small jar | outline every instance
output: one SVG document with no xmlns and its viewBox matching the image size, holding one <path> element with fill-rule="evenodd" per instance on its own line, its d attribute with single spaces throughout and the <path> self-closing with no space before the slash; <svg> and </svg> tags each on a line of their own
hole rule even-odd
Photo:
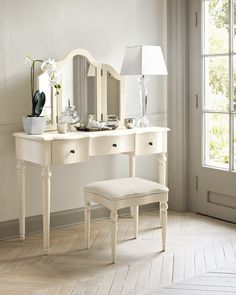
<svg viewBox="0 0 236 295">
<path fill-rule="evenodd" d="M 96 122 L 96 115 L 89 115 L 89 118 L 87 126 L 89 129 L 98 128 L 100 128 L 100 124 L 97 120 Z"/>
<path fill-rule="evenodd" d="M 68 120 L 66 114 L 63 112 L 62 112 L 58 119 L 57 127 L 58 133 L 66 133 L 67 131 L 67 126 L 68 126 L 67 122 Z"/>
<path fill-rule="evenodd" d="M 67 122 L 58 122 L 57 127 L 58 133 L 66 133 L 67 131 L 67 125 L 68 127 Z"/>
<path fill-rule="evenodd" d="M 119 123 L 118 118 L 118 116 L 116 115 L 108 115 L 107 118 L 106 126 L 110 128 L 115 129 L 117 128 Z"/>
<path fill-rule="evenodd" d="M 125 118 L 124 120 L 124 124 L 127 129 L 131 129 L 135 128 L 135 118 Z"/>
</svg>

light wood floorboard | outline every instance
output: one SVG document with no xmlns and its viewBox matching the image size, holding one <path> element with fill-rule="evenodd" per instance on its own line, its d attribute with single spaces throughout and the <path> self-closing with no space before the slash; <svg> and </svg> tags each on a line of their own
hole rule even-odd
<svg viewBox="0 0 236 295">
<path fill-rule="evenodd" d="M 109 220 L 102 220 L 91 223 L 91 250 L 85 249 L 84 234 L 84 224 L 75 225 L 51 231 L 51 247 L 49 255 L 45 256 L 42 250 L 42 233 L 28 235 L 24 242 L 17 239 L 0 241 L 0 294 L 9 295 L 13 294 L 22 295 L 34 294 L 39 295 L 73 295 L 82 294 L 95 295 L 158 294 L 172 294 L 176 295 L 195 294 L 236 294 L 236 225 L 211 218 L 191 213 L 183 213 L 169 212 L 168 227 L 167 252 L 161 252 L 161 233 L 159 215 L 157 210 L 140 214 L 139 229 L 139 239 L 133 239 L 133 219 L 129 217 L 120 217 L 118 223 L 118 231 L 117 264 L 111 264 L 110 235 L 110 225 Z"/>
</svg>

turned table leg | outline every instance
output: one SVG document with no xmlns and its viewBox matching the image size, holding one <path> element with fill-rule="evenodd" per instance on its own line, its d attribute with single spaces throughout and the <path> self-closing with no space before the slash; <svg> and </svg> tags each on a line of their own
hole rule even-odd
<svg viewBox="0 0 236 295">
<path fill-rule="evenodd" d="M 42 189 L 43 209 L 43 245 L 45 253 L 47 254 L 50 246 L 50 182 L 51 174 L 50 167 L 48 166 L 44 166 L 42 169 Z"/>
<path fill-rule="evenodd" d="M 135 157 L 133 153 L 130 153 L 129 156 L 129 177 L 135 177 Z M 136 210 L 132 207 L 130 207 L 130 216 L 133 217 L 134 217 L 134 210 Z"/>
<path fill-rule="evenodd" d="M 159 156 L 158 160 L 159 164 L 159 183 L 166 185 L 166 164 L 167 160 L 166 153 L 161 153 Z M 161 218 L 161 203 L 160 205 L 160 220 Z M 160 222 L 161 224 L 161 219 Z"/>
<path fill-rule="evenodd" d="M 159 156 L 158 163 L 159 161 L 159 183 L 166 185 L 166 164 L 167 160 L 166 153 L 161 153 Z"/>
<path fill-rule="evenodd" d="M 20 240 L 25 240 L 25 165 L 23 160 L 18 160 L 17 163 L 17 176 L 18 188 L 19 206 L 19 228 Z"/>
</svg>

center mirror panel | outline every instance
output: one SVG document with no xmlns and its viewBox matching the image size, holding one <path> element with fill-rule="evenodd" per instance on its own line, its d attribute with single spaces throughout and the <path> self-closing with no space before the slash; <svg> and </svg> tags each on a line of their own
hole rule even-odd
<svg viewBox="0 0 236 295">
<path fill-rule="evenodd" d="M 101 73 L 101 67 L 95 60 L 89 52 L 83 49 L 78 49 L 71 52 L 65 59 L 58 63 L 58 67 L 60 71 L 61 75 L 61 87 L 60 96 L 58 102 L 58 116 L 69 106 L 74 106 L 78 114 L 80 122 L 87 123 L 89 115 L 94 115 L 97 121 L 101 119 Z"/>
<path fill-rule="evenodd" d="M 65 60 L 62 64 L 61 71 L 62 78 L 61 79 L 62 84 L 61 97 L 61 111 L 63 111 L 69 104 L 75 106 L 81 121 L 86 123 L 89 115 L 95 115 L 96 119 L 98 116 L 98 76 L 98 70 L 96 66 L 86 57 L 81 55 L 75 55 L 70 58 Z"/>
</svg>

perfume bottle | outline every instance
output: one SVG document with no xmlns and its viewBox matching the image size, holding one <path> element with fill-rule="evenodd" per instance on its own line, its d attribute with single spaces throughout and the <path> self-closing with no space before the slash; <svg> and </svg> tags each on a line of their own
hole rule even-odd
<svg viewBox="0 0 236 295">
<path fill-rule="evenodd" d="M 70 100 L 68 100 L 68 105 L 65 109 L 63 113 L 62 111 L 60 118 L 59 116 L 59 122 L 57 123 L 66 123 L 67 125 L 67 131 L 71 132 L 76 131 L 75 124 L 76 126 L 79 122 L 79 117 L 77 111 L 75 110 L 75 106 L 71 106 L 70 104 Z"/>
</svg>

